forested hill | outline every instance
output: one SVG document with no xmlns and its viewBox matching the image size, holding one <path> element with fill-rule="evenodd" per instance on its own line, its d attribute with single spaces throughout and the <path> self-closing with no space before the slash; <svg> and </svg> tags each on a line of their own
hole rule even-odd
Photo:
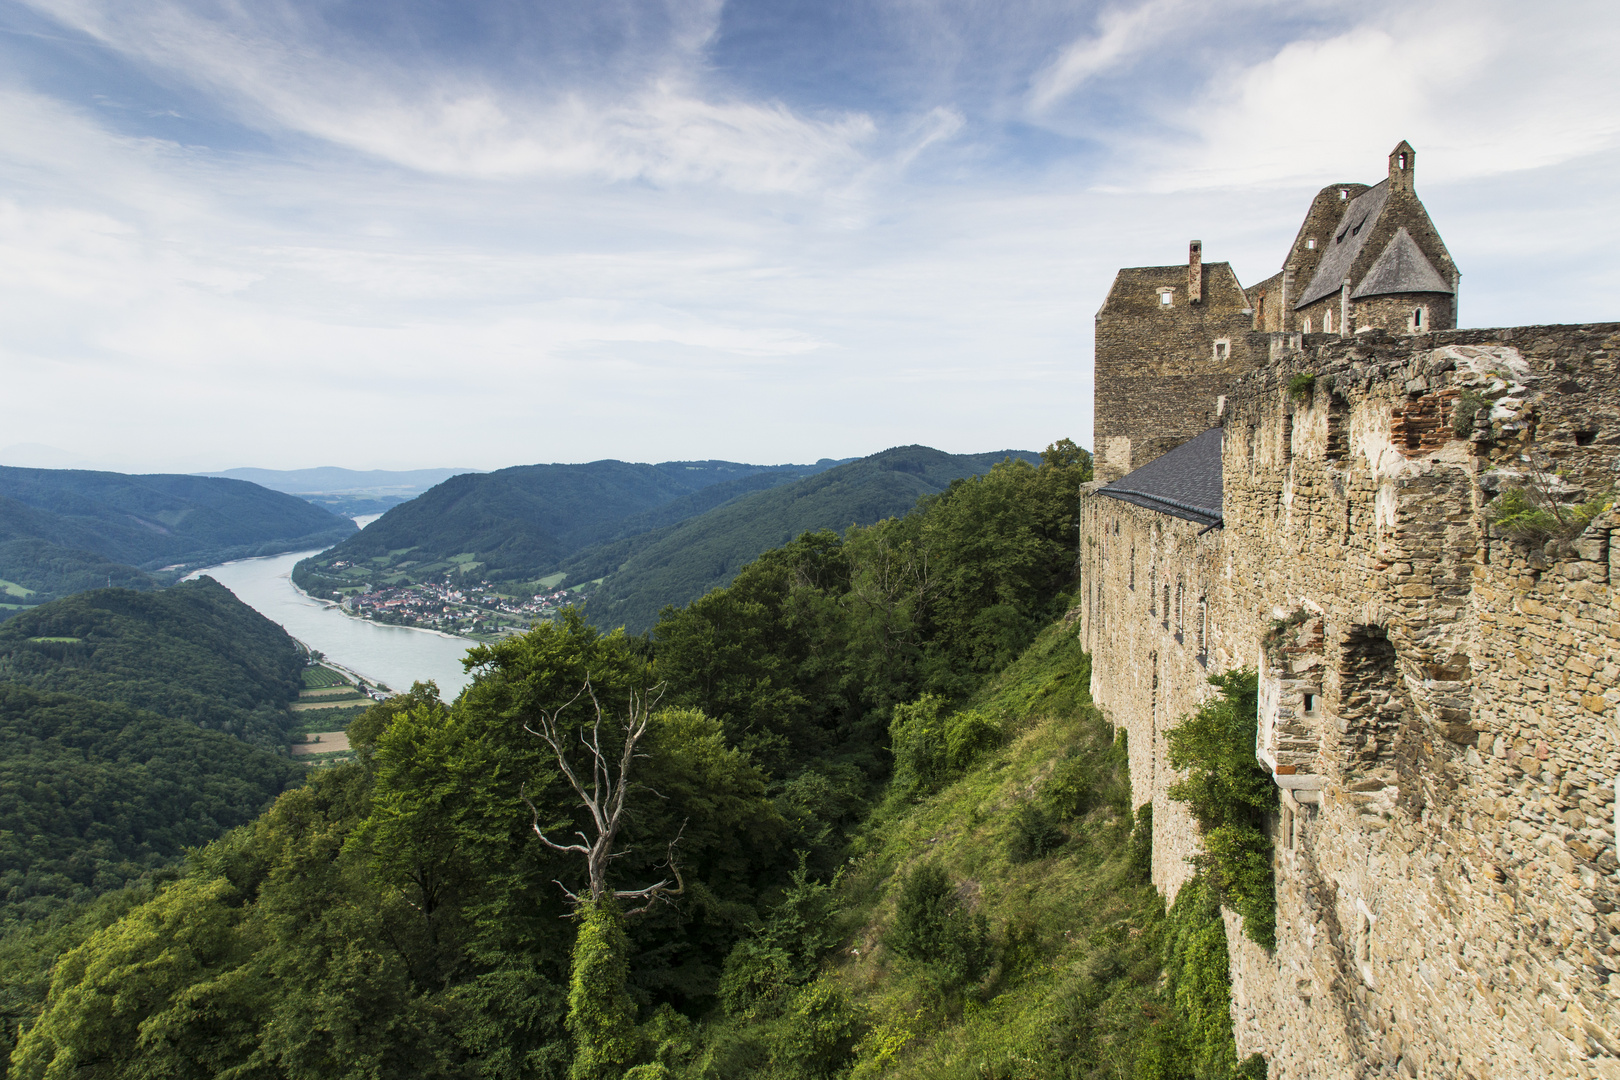
<svg viewBox="0 0 1620 1080">
<path fill-rule="evenodd" d="M 289 715 L 285 708 L 298 694 L 305 659 L 297 644 L 280 627 L 246 605 L 213 579 L 203 578 L 154 593 L 115 588 L 86 591 L 26 611 L 0 625 L 0 680 L 34 689 L 132 705 L 194 725 L 221 731 L 269 747 L 284 745 Z"/>
<path fill-rule="evenodd" d="M 376 706 L 349 729 L 360 760 L 321 771 L 251 824 L 211 845 L 166 889 L 128 894 L 56 934 L 11 938 L 0 974 L 22 1029 L 10 1073 L 21 1080 L 62 1076 L 573 1080 L 1030 1080 L 1235 1078 L 1226 949 L 1218 895 L 1204 878 L 1185 886 L 1168 914 L 1148 879 L 1152 838 L 1119 743 L 1088 701 L 1089 664 L 1065 615 L 1074 596 L 1076 492 L 1090 462 L 1073 444 L 1056 444 L 1038 469 L 1017 461 L 952 486 L 915 512 L 844 532 L 801 535 L 748 565 L 731 584 L 661 618 L 649 640 L 599 633 L 574 614 L 474 652 L 477 679 L 448 705 L 424 687 Z M 591 775 L 586 739 L 597 739 L 608 774 L 626 800 L 622 831 L 602 840 L 581 785 L 570 786 L 558 754 Z M 535 832 L 602 844 L 596 876 L 580 853 L 546 845 Z M 1223 722 L 1252 763 L 1252 726 Z M 23 977 L 59 956 L 50 985 Z M 635 717 L 642 738 L 628 746 L 624 718 Z"/>
<path fill-rule="evenodd" d="M 300 564 L 294 576 L 301 586 L 321 595 L 361 582 L 360 573 L 387 580 L 428 580 L 454 571 L 496 581 L 536 578 L 554 569 L 559 561 L 586 546 L 619 537 L 624 529 L 649 529 L 704 510 L 737 494 L 811 475 L 834 464 L 761 466 L 719 461 L 666 462 L 654 465 L 608 460 L 576 465 L 551 464 L 514 467 L 489 473 L 457 475 L 392 510 L 344 543 Z M 366 563 L 345 575 L 337 563 Z"/>
<path fill-rule="evenodd" d="M 111 587 L 83 592 L 34 608 L 0 625 L 0 923 L 44 919 L 175 862 L 184 852 L 252 819 L 274 797 L 298 782 L 305 770 L 286 755 L 287 705 L 297 694 L 306 658 L 291 637 L 209 578 L 152 593 Z"/>
<path fill-rule="evenodd" d="M 45 603 L 65 595 L 99 587 L 118 587 L 147 591 L 156 587 L 156 582 L 145 572 L 85 550 L 63 548 L 38 539 L 0 541 L 0 620 L 19 609 Z"/>
<path fill-rule="evenodd" d="M 599 626 L 624 626 L 634 634 L 652 627 L 664 606 L 686 604 L 714 588 L 729 584 L 744 564 L 803 533 L 868 524 L 908 512 L 922 497 L 946 490 L 953 481 L 988 472 L 995 464 L 1010 459 L 1039 462 L 1038 454 L 1009 450 L 973 455 L 952 455 L 920 445 L 891 449 L 793 482 L 743 495 L 698 516 L 635 536 L 584 550 L 561 564 L 569 583 L 606 578 L 587 600 L 586 615 Z"/>
<path fill-rule="evenodd" d="M 237 558 L 328 546 L 357 531 L 353 523 L 298 498 L 237 480 L 163 474 L 133 475 L 105 472 L 0 467 L 0 605 L 0 619 L 16 604 L 31 605 L 95 584 L 147 588 L 151 583 L 141 572 L 178 564 L 195 566 Z"/>
</svg>

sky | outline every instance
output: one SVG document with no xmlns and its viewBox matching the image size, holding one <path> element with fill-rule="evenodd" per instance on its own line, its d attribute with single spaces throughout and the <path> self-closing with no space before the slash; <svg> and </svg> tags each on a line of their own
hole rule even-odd
<svg viewBox="0 0 1620 1080">
<path fill-rule="evenodd" d="M 1377 182 L 1401 138 L 1417 147 L 1417 187 L 1462 272 L 1462 326 L 1619 320 L 1620 6 L 1609 0 L 1292 0 L 745 0 L 252 0 L 0 0 L 0 463 L 163 472 L 259 467 L 492 468 L 545 461 L 723 459 L 773 464 L 850 457 L 917 442 L 960 453 L 1091 440 L 1093 318 L 1117 267 L 1183 262 L 1190 238 L 1250 284 L 1275 273 L 1315 190 L 1338 181 Z"/>
</svg>

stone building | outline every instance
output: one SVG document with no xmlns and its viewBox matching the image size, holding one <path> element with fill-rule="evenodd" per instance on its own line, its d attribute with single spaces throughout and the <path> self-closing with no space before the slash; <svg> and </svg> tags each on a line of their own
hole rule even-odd
<svg viewBox="0 0 1620 1080">
<path fill-rule="evenodd" d="M 1396 333 L 1423 333 L 1456 327 L 1458 271 L 1415 189 L 1416 153 L 1404 140 L 1389 154 L 1388 177 L 1376 184 L 1342 183 L 1324 187 L 1313 200 L 1279 273 L 1245 290 L 1228 262 L 1203 263 L 1201 242 L 1191 242 L 1187 265 L 1120 269 L 1097 316 L 1095 334 L 1096 455 L 1098 478 L 1112 481 L 1212 426 L 1221 394 L 1234 375 L 1252 369 L 1262 358 L 1250 354 L 1248 330 L 1354 333 L 1380 329 Z"/>
<path fill-rule="evenodd" d="M 1620 324 L 1413 332 L 1404 324 L 1361 329 L 1336 318 L 1334 334 L 1255 330 L 1243 337 L 1250 367 L 1216 390 L 1213 423 L 1178 447 L 1119 478 L 1088 485 L 1081 500 L 1081 635 L 1093 658 L 1093 695 L 1107 717 L 1127 730 L 1136 801 L 1154 803 L 1154 883 L 1169 896 L 1187 879 L 1198 833 L 1182 808 L 1168 798 L 1165 732 L 1210 694 L 1209 673 L 1254 665 L 1262 683 L 1256 755 L 1278 784 L 1281 806 L 1274 824 L 1278 946 L 1270 953 L 1250 942 L 1229 914 L 1234 1026 L 1241 1054 L 1264 1053 L 1276 1077 L 1620 1077 L 1620 871 L 1615 852 L 1620 740 L 1620 521 L 1612 510 L 1533 543 L 1493 527 L 1493 500 L 1518 488 L 1566 507 L 1603 503 L 1620 474 Z M 1406 220 L 1373 236 L 1351 263 L 1354 287 L 1405 234 L 1439 277 L 1450 268 Z"/>
</svg>

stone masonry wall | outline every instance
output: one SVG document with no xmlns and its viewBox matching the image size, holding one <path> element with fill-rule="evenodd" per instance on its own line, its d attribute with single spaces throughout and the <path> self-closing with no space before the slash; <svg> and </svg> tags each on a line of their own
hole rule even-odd
<svg viewBox="0 0 1620 1080">
<path fill-rule="evenodd" d="M 1221 622 L 1211 614 L 1227 607 L 1215 598 L 1222 587 L 1219 532 L 1204 533 L 1201 525 L 1091 493 L 1101 484 L 1091 484 L 1081 502 L 1081 580 L 1083 584 L 1081 638 L 1093 658 L 1091 695 L 1114 725 L 1126 730 L 1134 804 L 1153 804 L 1154 845 L 1153 882 L 1163 893 L 1172 898 L 1192 872 L 1187 860 L 1198 851 L 1196 828 L 1184 806 L 1168 799 L 1168 788 L 1179 777 L 1168 768 L 1166 732 L 1213 692 L 1206 676 L 1236 663 Z"/>
<path fill-rule="evenodd" d="M 1241 1053 L 1265 1053 L 1273 1077 L 1620 1077 L 1620 873 L 1615 854 L 1616 779 L 1620 761 L 1620 519 L 1604 512 L 1576 537 L 1529 545 L 1489 526 L 1489 501 L 1512 487 L 1550 490 L 1569 503 L 1612 493 L 1620 466 L 1620 324 L 1389 335 L 1256 335 L 1250 351 L 1271 361 L 1231 385 L 1224 421 L 1224 529 L 1197 538 L 1197 526 L 1096 496 L 1081 499 L 1084 624 L 1098 706 L 1129 731 L 1133 777 L 1155 792 L 1154 882 L 1168 893 L 1183 880 L 1196 830 L 1171 804 L 1162 819 L 1162 725 L 1197 705 L 1202 669 L 1144 608 L 1142 552 L 1208 591 L 1208 670 L 1257 662 L 1262 676 L 1261 754 L 1275 769 L 1285 804 L 1277 822 L 1278 948 L 1270 954 L 1249 942 L 1229 915 L 1235 1027 Z"/>
</svg>

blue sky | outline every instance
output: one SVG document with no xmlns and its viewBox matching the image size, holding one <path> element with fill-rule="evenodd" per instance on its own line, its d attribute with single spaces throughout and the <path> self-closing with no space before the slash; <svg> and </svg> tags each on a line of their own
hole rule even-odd
<svg viewBox="0 0 1620 1080">
<path fill-rule="evenodd" d="M 1610 2 L 1029 2 L 793 0 L 623 2 L 0 0 L 0 372 L 6 388 L 0 463 L 74 463 L 131 470 L 502 465 L 601 458 L 805 461 L 921 442 L 959 453 L 1091 438 L 1091 319 L 1117 266 L 1178 262 L 1192 237 L 1251 283 L 1274 272 L 1314 190 L 1333 181 L 1376 181 L 1401 137 L 1418 147 L 1418 187 L 1463 272 L 1462 323 L 1475 326 L 1620 319 L 1620 184 L 1620 7 Z"/>
</svg>

